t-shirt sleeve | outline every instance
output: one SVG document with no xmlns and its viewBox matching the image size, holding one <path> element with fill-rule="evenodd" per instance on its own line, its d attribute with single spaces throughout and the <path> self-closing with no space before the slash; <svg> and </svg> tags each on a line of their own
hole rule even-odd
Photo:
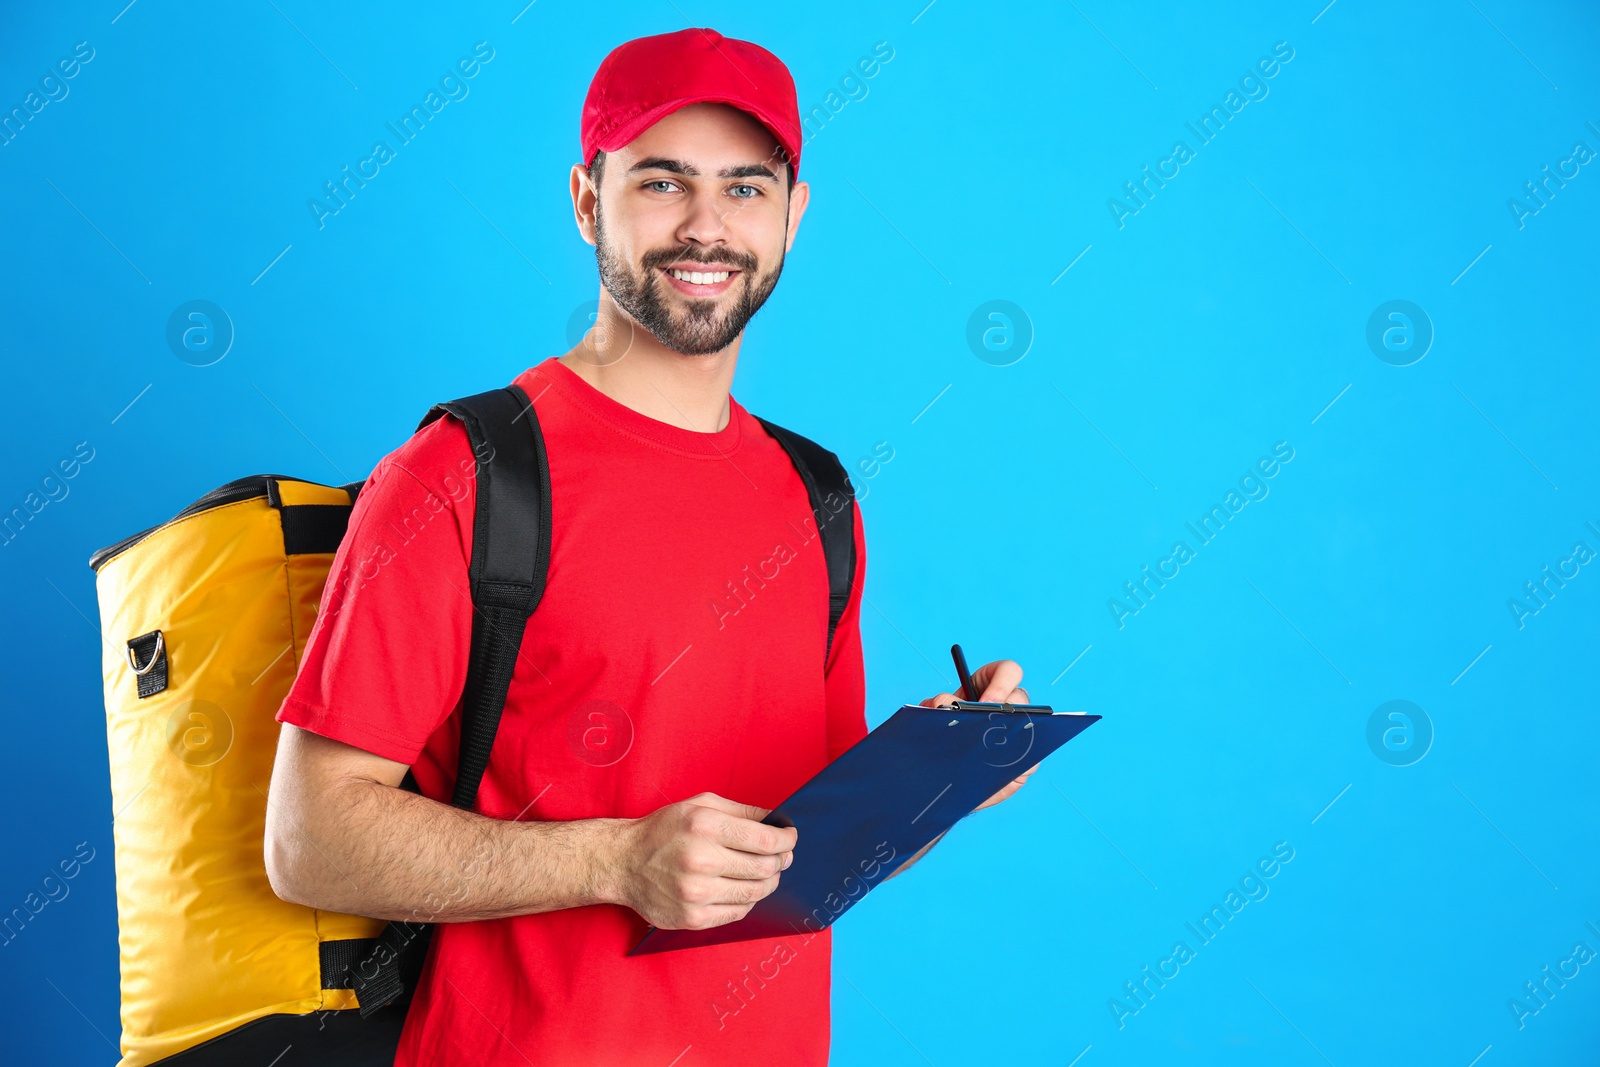
<svg viewBox="0 0 1600 1067">
<path fill-rule="evenodd" d="M 830 762 L 863 738 L 868 732 L 864 715 L 865 689 L 863 654 L 859 626 L 866 568 L 865 537 L 859 501 L 853 510 L 856 563 L 850 597 L 835 632 L 826 675 L 826 696 L 828 723 L 828 758 Z"/>
<path fill-rule="evenodd" d="M 379 462 L 353 507 L 348 530 L 334 558 L 296 676 L 277 719 L 409 766 L 415 762 L 429 737 L 454 711 L 464 687 L 471 637 L 472 608 L 468 575 L 475 496 L 475 465 L 465 430 L 451 418 L 440 418 Z"/>
</svg>

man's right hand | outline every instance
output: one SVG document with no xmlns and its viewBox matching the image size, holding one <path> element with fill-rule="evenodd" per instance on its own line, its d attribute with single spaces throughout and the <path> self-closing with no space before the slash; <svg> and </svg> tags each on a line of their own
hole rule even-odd
<svg viewBox="0 0 1600 1067">
<path fill-rule="evenodd" d="M 790 865 L 798 831 L 761 824 L 769 809 L 736 803 L 708 791 L 623 824 L 620 836 L 618 902 L 630 907 L 655 926 L 664 929 L 706 929 L 739 920 L 779 885 L 779 873 Z"/>
</svg>

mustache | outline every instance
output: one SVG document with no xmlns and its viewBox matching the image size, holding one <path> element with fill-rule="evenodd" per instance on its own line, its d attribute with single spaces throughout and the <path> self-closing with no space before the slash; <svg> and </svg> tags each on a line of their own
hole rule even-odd
<svg viewBox="0 0 1600 1067">
<path fill-rule="evenodd" d="M 754 255 L 730 250 L 722 252 L 707 252 L 691 246 L 676 249 L 651 251 L 642 258 L 642 266 L 652 270 L 680 262 L 690 262 L 706 264 L 719 263 L 731 264 L 738 270 L 751 274 L 755 273 L 758 264 Z"/>
</svg>

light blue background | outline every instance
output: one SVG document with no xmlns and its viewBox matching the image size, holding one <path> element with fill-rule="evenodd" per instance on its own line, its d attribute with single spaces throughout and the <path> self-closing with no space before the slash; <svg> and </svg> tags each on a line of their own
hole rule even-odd
<svg viewBox="0 0 1600 1067">
<path fill-rule="evenodd" d="M 836 928 L 834 1063 L 916 1064 L 1539 1064 L 1588 1062 L 1600 1038 L 1600 973 L 1590 964 L 1520 1030 L 1507 1002 L 1600 927 L 1595 654 L 1600 578 L 1589 565 L 1520 630 L 1506 602 L 1580 540 L 1600 549 L 1595 406 L 1600 166 L 1590 163 L 1520 229 L 1506 202 L 1580 140 L 1600 151 L 1596 12 L 1589 5 L 1468 0 L 1405 8 L 1360 1 L 1211 5 L 789 4 L 763 11 L 688 3 L 476 3 L 331 10 L 298 0 L 213 5 L 7 4 L 0 33 L 0 103 L 8 112 L 78 40 L 96 56 L 1 154 L 0 356 L 6 399 L 0 509 L 20 505 L 49 467 L 88 440 L 96 457 L 0 554 L 6 681 L 0 910 L 10 911 L 83 839 L 98 857 L 0 955 L 10 1062 L 112 1063 L 118 1022 L 111 830 L 90 553 L 242 474 L 277 470 L 331 483 L 362 477 L 435 400 L 494 386 L 567 345 L 568 317 L 598 291 L 591 251 L 574 232 L 567 189 L 583 92 L 604 52 L 628 37 L 702 24 L 767 45 L 791 65 L 807 112 L 880 40 L 895 57 L 805 145 L 812 204 L 779 289 L 747 333 L 735 394 L 751 409 L 821 439 L 851 463 L 886 440 L 895 458 L 862 484 L 870 556 L 864 628 L 871 722 L 951 684 L 944 649 L 958 639 L 976 659 L 1020 659 L 1036 699 L 1105 716 L 1006 804 L 968 819 L 915 871 L 880 890 Z M 426 130 L 320 232 L 306 204 L 481 39 L 496 55 Z M 1107 604 L 1280 440 L 1295 459 L 1121 630 Z M 1278 841 L 1296 850 L 1269 887 L 1120 1029 L 1107 1002 L 1157 960 Z M 219 303 L 238 329 L 228 357 L 205 369 L 180 363 L 163 340 L 169 313 L 192 298 Z M 1393 298 L 1424 307 L 1437 334 L 1425 359 L 1405 368 L 1379 361 L 1364 340 L 1369 313 Z M 1420 763 L 1394 768 L 1368 748 L 1367 717 L 1394 698 L 1424 708 L 1437 736 Z M 1023 307 L 1035 337 L 1020 363 L 992 367 L 966 345 L 968 315 L 994 298 Z M 1186 130 L 1281 40 L 1295 58 L 1204 148 Z M 1197 155 L 1120 230 L 1106 202 L 1182 137 Z"/>
</svg>

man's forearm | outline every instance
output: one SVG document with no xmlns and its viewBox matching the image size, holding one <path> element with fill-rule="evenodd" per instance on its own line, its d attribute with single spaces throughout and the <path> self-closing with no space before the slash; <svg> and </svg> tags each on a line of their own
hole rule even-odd
<svg viewBox="0 0 1600 1067">
<path fill-rule="evenodd" d="M 470 921 L 616 902 L 620 859 L 618 841 L 627 819 L 595 819 L 566 822 L 516 822 L 485 817 L 371 780 L 348 779 L 316 798 L 316 810 L 339 813 L 337 818 L 295 820 L 285 812 L 269 812 L 267 864 L 274 889 L 282 898 L 321 909 L 403 921 Z"/>
</svg>

